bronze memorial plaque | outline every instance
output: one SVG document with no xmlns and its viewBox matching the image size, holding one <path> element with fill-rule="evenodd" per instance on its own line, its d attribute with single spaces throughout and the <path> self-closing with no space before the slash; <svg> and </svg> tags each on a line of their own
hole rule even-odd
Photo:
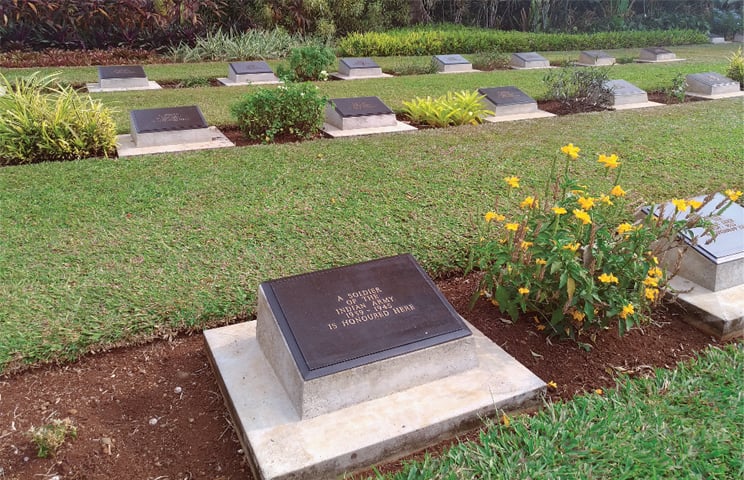
<svg viewBox="0 0 744 480">
<path fill-rule="evenodd" d="M 533 99 L 516 87 L 510 86 L 506 87 L 502 87 L 482 88 L 478 89 L 478 93 L 485 96 L 488 101 L 497 106 L 502 106 L 519 104 L 536 103 L 534 99 Z"/>
<path fill-rule="evenodd" d="M 333 104 L 335 109 L 341 117 L 351 117 L 377 115 L 391 114 L 395 113 L 385 105 L 379 97 L 373 96 L 369 97 L 362 97 L 340 98 L 330 100 Z"/>
<path fill-rule="evenodd" d="M 136 65 L 122 65 L 120 66 L 99 66 L 98 71 L 99 79 L 113 79 L 146 78 L 146 75 L 142 66 Z"/>
<path fill-rule="evenodd" d="M 304 379 L 308 380 L 421 349 L 471 335 L 470 331 L 457 313 L 410 254 L 406 254 L 373 261 L 269 281 L 261 284 L 284 337 Z"/>
<path fill-rule="evenodd" d="M 130 115 L 134 128 L 137 133 L 146 133 L 208 128 L 206 121 L 201 112 L 198 106 L 185 106 L 183 107 L 174 107 L 138 110 L 134 110 L 130 111 Z"/>
</svg>

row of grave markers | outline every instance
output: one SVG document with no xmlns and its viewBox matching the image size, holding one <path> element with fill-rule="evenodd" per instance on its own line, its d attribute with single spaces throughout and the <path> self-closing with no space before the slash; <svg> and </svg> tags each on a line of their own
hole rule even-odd
<svg viewBox="0 0 744 480">
<path fill-rule="evenodd" d="M 98 66 L 99 82 L 87 84 L 88 92 L 95 93 L 134 90 L 161 89 L 156 82 L 148 80 L 143 67 L 139 65 L 123 66 Z M 265 61 L 243 61 L 228 63 L 228 76 L 216 79 L 226 86 L 234 86 L 276 84 L 282 82 Z M 370 57 L 360 58 L 339 58 L 338 72 L 330 74 L 334 78 L 346 80 L 390 77 L 391 75 L 383 73 L 381 67 Z M 436 62 L 438 73 L 456 73 L 477 72 L 469 61 L 459 54 L 434 55 L 431 61 Z M 530 69 L 551 68 L 548 59 L 535 52 L 513 53 L 510 62 L 511 69 Z M 680 61 L 673 52 L 661 47 L 641 49 L 637 62 L 650 63 Z M 588 50 L 581 53 L 576 65 L 583 66 L 608 66 L 615 64 L 615 58 L 602 51 Z"/>
</svg>

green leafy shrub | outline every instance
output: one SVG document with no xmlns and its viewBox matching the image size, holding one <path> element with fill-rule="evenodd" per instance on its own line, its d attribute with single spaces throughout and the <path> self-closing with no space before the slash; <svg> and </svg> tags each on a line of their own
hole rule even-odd
<svg viewBox="0 0 744 480">
<path fill-rule="evenodd" d="M 480 52 L 474 55 L 473 56 L 472 64 L 474 69 L 479 70 L 488 71 L 500 69 L 508 69 L 510 64 L 510 57 L 509 55 L 498 50 L 492 50 L 490 51 Z"/>
<path fill-rule="evenodd" d="M 495 50 L 503 52 L 548 51 L 645 47 L 657 45 L 673 45 L 705 43 L 709 40 L 703 32 L 692 30 L 667 30 L 604 32 L 588 34 L 537 33 L 463 27 L 424 27 L 392 30 L 383 32 L 351 33 L 338 41 L 337 49 L 340 56 L 408 56 L 459 53 L 472 53 Z"/>
<path fill-rule="evenodd" d="M 303 45 L 303 38 L 298 35 L 291 35 L 284 30 L 278 28 L 270 31 L 258 30 L 250 30 L 242 32 L 224 31 L 220 29 L 197 38 L 193 45 L 183 42 L 176 46 L 170 48 L 168 55 L 174 62 L 230 61 L 259 60 L 286 57 L 292 49 Z"/>
<path fill-rule="evenodd" d="M 672 80 L 670 84 L 663 88 L 663 92 L 668 102 L 676 102 L 680 103 L 684 101 L 685 98 L 687 85 L 685 75 L 681 73 L 677 73 Z"/>
<path fill-rule="evenodd" d="M 481 103 L 484 96 L 475 91 L 462 91 L 460 92 L 449 92 L 445 95 L 437 98 L 427 97 L 423 98 L 417 97 L 410 101 L 403 101 L 404 108 L 403 112 L 413 123 L 435 127 L 441 127 L 470 124 L 476 125 L 482 123 L 483 119 L 494 114 Z"/>
<path fill-rule="evenodd" d="M 290 83 L 273 89 L 265 88 L 244 96 L 240 101 L 231 107 L 232 114 L 236 117 L 241 130 L 248 138 L 266 143 L 273 142 L 277 136 L 285 136 L 291 139 L 305 139 L 317 134 L 322 126 L 324 115 L 324 110 L 328 98 L 320 94 L 317 87 L 309 83 Z"/>
<path fill-rule="evenodd" d="M 733 80 L 738 81 L 741 89 L 744 89 L 744 52 L 740 46 L 739 49 L 728 57 L 729 63 L 726 70 L 726 75 Z"/>
<path fill-rule="evenodd" d="M 386 73 L 399 76 L 412 75 L 421 75 L 437 73 L 438 70 L 436 62 L 432 59 L 428 59 L 424 57 L 418 57 L 413 59 L 409 58 L 404 60 L 396 60 L 388 64 L 383 70 Z"/>
<path fill-rule="evenodd" d="M 6 93 L 0 97 L 0 110 L 3 114 L 0 118 L 0 164 L 4 165 L 30 163 L 48 160 L 69 160 L 100 155 L 107 155 L 114 150 L 116 141 L 116 130 L 111 110 L 103 106 L 101 102 L 79 94 L 71 86 L 62 86 L 56 83 L 56 75 L 42 76 L 35 74 L 10 81 L 0 74 L 0 86 Z"/>
<path fill-rule="evenodd" d="M 607 68 L 581 67 L 566 67 L 551 70 L 544 76 L 543 81 L 547 88 L 547 97 L 559 101 L 573 111 L 583 111 L 608 108 L 612 102 L 612 90 L 608 85 L 609 77 Z"/>
<path fill-rule="evenodd" d="M 332 49 L 322 46 L 307 46 L 305 47 L 293 48 L 288 59 L 288 66 L 282 64 L 277 70 L 277 75 L 286 81 L 294 81 L 298 82 L 302 81 L 327 80 L 327 72 L 333 65 L 336 59 L 335 55 Z"/>
<path fill-rule="evenodd" d="M 68 436 L 73 439 L 77 437 L 77 430 L 68 417 L 64 419 L 55 419 L 50 423 L 37 428 L 31 427 L 28 434 L 32 442 L 36 445 L 38 450 L 37 455 L 40 458 L 45 458 L 50 455 L 54 456 L 58 450 L 64 443 Z"/>
<path fill-rule="evenodd" d="M 562 174 L 556 173 L 557 159 L 553 161 L 546 185 L 524 197 L 516 197 L 521 186 L 519 177 L 504 178 L 509 187 L 508 201 L 519 202 L 519 213 L 509 216 L 498 212 L 498 206 L 487 213 L 479 235 L 480 242 L 472 247 L 469 270 L 479 269 L 483 276 L 473 302 L 481 295 L 516 320 L 521 312 L 535 312 L 543 328 L 553 335 L 578 339 L 580 335 L 617 321 L 620 334 L 642 322 L 664 293 L 669 276 L 657 263 L 666 249 L 675 248 L 679 233 L 683 232 L 695 239 L 710 234 L 710 221 L 694 213 L 711 200 L 712 194 L 703 201 L 674 199 L 675 212 L 670 217 L 659 211 L 657 218 L 652 211 L 630 224 L 629 202 L 620 184 L 620 163 L 616 155 L 600 155 L 598 160 L 606 169 L 610 186 L 605 191 L 592 194 L 575 178 L 574 169 L 582 170 L 578 147 L 569 144 L 560 149 L 567 155 Z M 726 194 L 732 202 L 742 195 L 740 191 L 727 190 Z M 691 228 L 703 227 L 706 231 L 699 237 L 692 234 Z M 715 215 L 729 205 L 718 205 Z M 686 219 L 679 212 L 689 213 Z"/>
</svg>

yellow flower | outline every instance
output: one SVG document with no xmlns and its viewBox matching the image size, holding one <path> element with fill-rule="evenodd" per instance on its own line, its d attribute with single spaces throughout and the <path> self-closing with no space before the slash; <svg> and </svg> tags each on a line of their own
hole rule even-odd
<svg viewBox="0 0 744 480">
<path fill-rule="evenodd" d="M 652 267 L 654 268 L 649 269 L 648 274 L 649 277 L 654 277 L 659 278 L 662 276 L 663 272 L 661 268 L 657 267 Z"/>
<path fill-rule="evenodd" d="M 626 319 L 628 315 L 630 315 L 634 314 L 634 307 L 632 304 L 628 304 L 623 307 L 623 308 L 620 314 L 619 315 L 622 319 Z"/>
<path fill-rule="evenodd" d="M 603 283 L 613 283 L 617 284 L 619 280 L 618 279 L 617 277 L 612 274 L 603 273 L 597 278 Z"/>
<path fill-rule="evenodd" d="M 571 314 L 574 320 L 578 322 L 583 322 L 585 315 L 583 312 L 576 310 L 572 310 Z"/>
<path fill-rule="evenodd" d="M 497 300 L 493 298 L 490 299 L 492 300 L 490 300 L 492 304 L 493 305 L 497 307 L 499 306 L 499 304 Z"/>
<path fill-rule="evenodd" d="M 599 200 L 603 203 L 610 206 L 614 205 L 609 196 L 605 195 L 602 195 Z"/>
<path fill-rule="evenodd" d="M 615 185 L 611 191 L 610 194 L 617 197 L 621 197 L 626 195 L 626 193 L 619 185 Z"/>
<path fill-rule="evenodd" d="M 538 257 L 535 261 L 536 264 L 539 265 L 546 265 L 547 263 L 547 261 L 543 259 L 539 258 Z"/>
<path fill-rule="evenodd" d="M 574 209 L 573 212 L 574 216 L 578 219 L 581 220 L 584 225 L 589 224 L 591 224 L 591 218 L 588 213 L 582 210 L 576 209 Z"/>
<path fill-rule="evenodd" d="M 672 199 L 672 203 L 675 207 L 677 211 L 683 212 L 688 209 L 688 204 L 686 200 L 682 199 Z"/>
<path fill-rule="evenodd" d="M 657 287 L 658 285 L 658 279 L 653 277 L 647 277 L 643 282 L 644 285 L 648 287 Z"/>
<path fill-rule="evenodd" d="M 532 196 L 528 196 L 520 203 L 520 207 L 523 208 L 535 208 L 537 205 L 537 201 Z"/>
<path fill-rule="evenodd" d="M 522 295 L 526 295 L 529 294 L 530 290 L 529 289 L 524 287 L 520 287 L 518 290 L 518 293 Z"/>
<path fill-rule="evenodd" d="M 633 230 L 634 230 L 634 228 L 631 224 L 627 223 L 621 223 L 617 228 L 617 233 L 621 235 L 629 232 Z"/>
<path fill-rule="evenodd" d="M 553 213 L 555 213 L 557 215 L 563 215 L 565 212 L 566 214 L 566 209 L 562 207 L 553 207 Z"/>
<path fill-rule="evenodd" d="M 570 251 L 575 252 L 579 249 L 580 245 L 577 241 L 576 243 L 571 243 L 563 246 L 562 248 L 566 250 L 572 250 Z"/>
<path fill-rule="evenodd" d="M 510 426 L 510 421 L 506 414 L 504 412 L 502 415 L 502 422 L 506 428 Z"/>
<path fill-rule="evenodd" d="M 584 197 L 582 196 L 578 198 L 578 202 L 581 206 L 583 210 L 587 211 L 591 209 L 594 205 L 594 199 L 591 197 Z"/>
<path fill-rule="evenodd" d="M 505 177 L 504 180 L 511 188 L 519 188 L 519 181 L 520 181 L 519 177 L 513 176 L 509 176 L 511 177 Z"/>
<path fill-rule="evenodd" d="M 536 328 L 538 331 L 542 331 L 546 329 L 546 326 L 542 324 L 540 324 L 536 326 Z"/>
<path fill-rule="evenodd" d="M 555 381 L 550 380 L 552 381 L 547 382 L 547 387 L 551 389 L 557 389 L 557 385 L 558 386 Z"/>
<path fill-rule="evenodd" d="M 689 199 L 688 202 L 689 206 L 692 207 L 693 210 L 697 210 L 698 209 L 702 206 L 702 202 L 694 199 Z"/>
<path fill-rule="evenodd" d="M 603 164 L 609 169 L 613 169 L 617 168 L 620 164 L 620 162 L 618 162 L 618 158 L 616 154 L 612 154 L 612 155 L 608 157 L 604 155 L 600 154 L 599 157 L 598 162 Z"/>
<path fill-rule="evenodd" d="M 659 289 L 655 288 L 645 288 L 644 290 L 645 298 L 650 301 L 653 302 L 658 298 L 659 293 Z"/>
<path fill-rule="evenodd" d="M 492 211 L 490 211 L 486 213 L 484 217 L 486 222 L 497 221 L 502 221 L 506 218 L 505 217 L 504 215 L 498 214 Z"/>
<path fill-rule="evenodd" d="M 521 248 L 526 250 L 534 244 L 533 242 L 526 241 L 522 241 L 521 244 Z"/>
<path fill-rule="evenodd" d="M 505 226 L 506 229 L 510 231 L 517 231 L 519 227 L 519 224 L 517 223 L 506 223 Z"/>
<path fill-rule="evenodd" d="M 739 190 L 737 191 L 736 191 L 732 189 L 726 189 L 724 192 L 727 197 L 733 202 L 736 201 L 742 196 L 743 192 Z"/>
<path fill-rule="evenodd" d="M 571 143 L 569 143 L 569 144 L 562 147 L 561 146 L 561 151 L 573 159 L 577 159 L 579 155 L 578 154 L 580 150 L 580 148 L 575 146 Z"/>
<path fill-rule="evenodd" d="M 603 395 L 604 391 L 600 388 L 598 388 L 593 391 L 598 395 Z"/>
</svg>

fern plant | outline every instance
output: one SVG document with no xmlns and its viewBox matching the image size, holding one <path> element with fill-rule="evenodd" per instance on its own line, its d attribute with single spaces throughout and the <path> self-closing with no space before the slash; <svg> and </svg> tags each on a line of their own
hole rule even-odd
<svg viewBox="0 0 744 480">
<path fill-rule="evenodd" d="M 410 101 L 403 101 L 403 114 L 409 118 L 413 123 L 435 127 L 441 127 L 471 124 L 476 125 L 482 123 L 483 119 L 493 114 L 493 111 L 487 109 L 482 102 L 483 96 L 476 91 L 463 91 L 459 92 L 449 92 L 444 96 L 433 98 L 428 96 L 424 98 L 417 97 Z"/>
</svg>

